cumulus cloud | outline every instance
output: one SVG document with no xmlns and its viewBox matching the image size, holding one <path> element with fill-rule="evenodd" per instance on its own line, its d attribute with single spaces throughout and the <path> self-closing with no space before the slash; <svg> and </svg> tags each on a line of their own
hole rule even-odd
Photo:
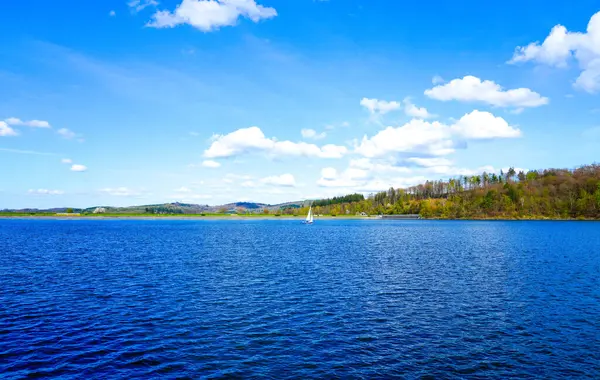
<svg viewBox="0 0 600 380">
<path fill-rule="evenodd" d="M 370 138 L 364 136 L 361 142 L 355 144 L 355 152 L 369 158 L 383 157 L 395 154 L 404 154 L 441 156 L 454 152 L 458 140 L 462 139 L 473 140 L 504 138 L 513 138 L 521 135 L 521 130 L 511 127 L 502 117 L 495 117 L 492 113 L 475 110 L 465 115 L 451 126 L 436 121 L 430 122 L 418 119 L 414 119 L 400 127 L 388 127 Z"/>
<path fill-rule="evenodd" d="M 401 104 L 396 101 L 389 101 L 381 100 L 373 98 L 363 98 L 360 103 L 360 105 L 366 108 L 371 114 L 376 115 L 374 114 L 382 115 L 401 108 Z"/>
<path fill-rule="evenodd" d="M 36 120 L 24 121 L 18 118 L 12 117 L 11 118 L 5 119 L 5 121 L 8 125 L 19 126 L 24 126 L 36 128 L 51 128 L 49 122 L 41 120 Z"/>
<path fill-rule="evenodd" d="M 204 157 L 209 158 L 220 158 L 229 157 L 256 152 L 260 152 L 275 156 L 301 156 L 325 158 L 339 158 L 347 153 L 347 148 L 343 146 L 339 146 L 330 144 L 319 147 L 317 145 L 301 142 L 297 143 L 289 141 L 277 141 L 276 139 L 266 138 L 263 132 L 257 127 L 241 128 L 226 135 L 217 135 L 213 137 L 213 141 L 211 145 L 204 153 Z"/>
<path fill-rule="evenodd" d="M 316 140 L 325 138 L 327 136 L 326 132 L 318 133 L 315 130 L 311 129 L 302 129 L 301 132 L 302 137 L 307 138 L 314 139 Z"/>
<path fill-rule="evenodd" d="M 71 171 L 78 172 L 82 172 L 87 171 L 88 168 L 86 166 L 79 164 L 73 164 L 71 167 Z"/>
<path fill-rule="evenodd" d="M 37 195 L 60 195 L 64 194 L 64 191 L 60 190 L 39 189 L 38 189 L 32 189 L 28 190 L 29 195 L 30 194 Z"/>
<path fill-rule="evenodd" d="M 392 182 L 396 186 L 405 185 L 418 177 L 413 176 L 406 176 L 413 172 L 409 167 L 397 165 L 388 159 L 376 160 L 366 158 L 350 159 L 347 169 L 346 167 L 342 172 L 332 167 L 326 167 L 321 170 L 321 178 L 316 182 L 320 187 L 339 188 L 345 188 L 347 192 L 360 191 L 377 191 L 389 188 Z"/>
<path fill-rule="evenodd" d="M 439 85 L 431 89 L 426 90 L 424 94 L 431 98 L 442 101 L 448 101 L 455 100 L 465 102 L 480 102 L 499 107 L 536 107 L 548 104 L 549 99 L 527 88 L 521 88 L 508 90 L 504 90 L 501 86 L 490 80 L 482 80 L 474 76 L 466 76 L 462 78 L 454 79 L 443 85 Z"/>
<path fill-rule="evenodd" d="M 382 176 L 378 176 L 371 172 L 354 168 L 351 166 L 342 172 L 332 167 L 323 168 L 321 172 L 321 177 L 317 182 L 317 186 L 328 188 L 336 188 L 343 189 L 343 192 L 360 192 L 364 193 L 380 191 L 389 189 L 390 187 L 401 188 L 418 184 L 427 179 L 422 176 L 398 177 L 392 177 L 388 175 Z"/>
<path fill-rule="evenodd" d="M 262 20 L 272 18 L 277 16 L 277 11 L 273 8 L 264 6 L 257 4 L 255 0 L 182 0 L 182 2 L 176 7 L 174 11 L 159 11 L 154 14 L 147 26 L 158 28 L 174 27 L 183 24 L 187 24 L 195 28 L 204 32 L 211 32 L 225 26 L 234 26 L 240 18 L 246 18 L 256 23 Z"/>
<path fill-rule="evenodd" d="M 371 138 L 364 136 L 361 142 L 356 146 L 355 150 L 357 153 L 370 158 L 377 157 L 381 157 L 396 153 L 420 153 L 434 155 L 443 155 L 451 153 L 454 151 L 451 131 L 449 127 L 439 122 L 434 122 L 430 123 L 419 119 L 414 119 L 400 127 L 388 127 L 381 131 Z"/>
<path fill-rule="evenodd" d="M 203 168 L 204 167 L 211 168 L 218 168 L 222 165 L 218 162 L 213 160 L 204 160 L 202 163 Z"/>
<path fill-rule="evenodd" d="M 422 107 L 418 107 L 412 103 L 411 99 L 407 97 L 403 100 L 404 106 L 404 110 L 407 115 L 412 117 L 424 119 L 436 117 L 437 116 L 428 112 L 426 108 Z"/>
<path fill-rule="evenodd" d="M 530 61 L 566 69 L 570 60 L 576 60 L 582 72 L 575 81 L 574 86 L 590 93 L 596 93 L 600 91 L 600 12 L 596 12 L 591 18 L 587 26 L 587 32 L 571 32 L 561 25 L 555 25 L 542 43 L 533 42 L 526 46 L 517 47 L 512 58 L 508 63 L 513 64 Z"/>
<path fill-rule="evenodd" d="M 296 186 L 295 177 L 291 174 L 281 174 L 283 175 L 275 176 L 271 176 L 261 179 L 261 183 L 265 184 L 266 185 L 279 186 L 288 187 L 292 187 Z"/>
<path fill-rule="evenodd" d="M 484 139 L 507 138 L 513 138 L 520 137 L 522 133 L 520 130 L 512 127 L 501 117 L 497 117 L 490 113 L 476 110 L 465 115 L 451 127 L 454 132 L 467 139 Z"/>
<path fill-rule="evenodd" d="M 72 160 L 67 158 L 63 158 L 65 159 L 61 159 L 61 163 L 66 164 L 72 164 Z"/>
<path fill-rule="evenodd" d="M 6 122 L 2 121 L 0 121 L 0 136 L 16 136 L 18 135 L 17 131 L 16 131 L 9 126 Z"/>
</svg>

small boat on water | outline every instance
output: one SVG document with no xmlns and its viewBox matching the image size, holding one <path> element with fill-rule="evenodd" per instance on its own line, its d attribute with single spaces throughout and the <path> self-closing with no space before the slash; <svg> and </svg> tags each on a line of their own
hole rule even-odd
<svg viewBox="0 0 600 380">
<path fill-rule="evenodd" d="M 313 218 L 312 205 L 309 209 L 308 214 L 305 221 L 304 220 L 304 224 L 313 224 Z"/>
</svg>

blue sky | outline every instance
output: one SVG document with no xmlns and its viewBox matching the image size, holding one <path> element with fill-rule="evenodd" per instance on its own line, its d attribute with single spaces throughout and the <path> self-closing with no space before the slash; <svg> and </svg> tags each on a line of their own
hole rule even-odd
<svg viewBox="0 0 600 380">
<path fill-rule="evenodd" d="M 576 166 L 597 161 L 600 141 L 600 11 L 597 1 L 581 0 L 575 8 L 567 2 L 507 1 L 494 3 L 430 1 L 410 2 L 351 0 L 220 0 L 113 1 L 91 2 L 24 0 L 5 5 L 0 15 L 0 200 L 0 208 L 147 204 L 177 201 L 214 204 L 243 200 L 271 203 L 408 186 L 424 181 L 511 167 L 527 169 Z"/>
</svg>

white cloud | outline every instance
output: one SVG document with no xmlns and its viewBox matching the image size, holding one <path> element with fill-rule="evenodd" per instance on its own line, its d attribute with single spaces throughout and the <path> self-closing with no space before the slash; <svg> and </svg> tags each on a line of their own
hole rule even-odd
<svg viewBox="0 0 600 380">
<path fill-rule="evenodd" d="M 432 84 L 436 85 L 437 84 L 444 83 L 445 81 L 441 76 L 437 75 L 435 75 L 432 79 Z"/>
<path fill-rule="evenodd" d="M 371 172 L 366 170 L 361 170 L 350 167 L 339 173 L 334 167 L 322 168 L 321 177 L 317 182 L 317 186 L 328 188 L 339 188 L 341 193 L 359 192 L 366 193 L 386 190 L 391 187 L 402 188 L 418 184 L 423 182 L 427 179 L 423 176 L 401 177 L 391 177 L 388 175 L 378 176 Z"/>
<path fill-rule="evenodd" d="M 21 120 L 22 119 L 12 117 L 5 119 L 6 124 L 11 125 L 21 125 L 25 123 Z"/>
<path fill-rule="evenodd" d="M 109 16 L 113 17 L 116 16 L 116 12 L 113 10 L 112 9 L 109 13 Z"/>
<path fill-rule="evenodd" d="M 76 137 L 78 135 L 66 128 L 61 128 L 56 132 L 64 138 L 67 139 L 72 139 Z"/>
<path fill-rule="evenodd" d="M 318 185 L 322 187 L 352 187 L 357 185 L 359 183 L 354 179 L 349 176 L 342 173 L 338 173 L 337 169 L 330 167 L 321 169 L 321 178 L 317 182 Z"/>
<path fill-rule="evenodd" d="M 373 98 L 372 99 L 368 98 L 363 98 L 359 104 L 364 107 L 372 114 L 377 114 L 382 115 L 392 111 L 397 110 L 401 108 L 401 104 L 396 101 L 390 101 L 380 100 Z"/>
<path fill-rule="evenodd" d="M 39 189 L 38 189 L 32 189 L 28 190 L 29 195 L 30 194 L 37 195 L 60 195 L 64 194 L 64 191 L 60 190 Z"/>
<path fill-rule="evenodd" d="M 82 172 L 87 171 L 87 167 L 83 165 L 79 164 L 73 164 L 71 167 L 71 171 L 78 172 Z"/>
<path fill-rule="evenodd" d="M 328 168 L 323 168 L 321 171 L 321 176 L 323 179 L 330 180 L 335 179 L 337 176 L 337 171 L 336 169 L 331 167 L 326 167 Z"/>
<path fill-rule="evenodd" d="M 452 125 L 447 125 L 436 121 L 430 122 L 418 119 L 414 119 L 400 127 L 388 127 L 370 138 L 365 135 L 360 143 L 355 142 L 355 152 L 369 158 L 384 157 L 395 154 L 411 154 L 439 156 L 453 153 L 456 145 L 455 140 L 459 139 L 476 140 L 502 138 L 512 138 L 521 136 L 521 131 L 512 127 L 501 117 L 495 117 L 492 113 L 475 110 L 470 113 L 466 114 Z"/>
<path fill-rule="evenodd" d="M 37 128 L 51 128 L 49 122 L 41 120 L 37 120 L 23 121 L 19 118 L 11 117 L 12 118 L 5 119 L 5 121 L 8 125 L 21 126 L 25 126 Z"/>
<path fill-rule="evenodd" d="M 6 122 L 2 121 L 0 121 L 0 136 L 16 136 L 18 135 L 17 131 L 16 131 L 10 127 L 9 126 Z"/>
<path fill-rule="evenodd" d="M 65 158 L 61 160 L 61 163 L 66 164 L 72 164 L 72 160 L 67 158 Z"/>
<path fill-rule="evenodd" d="M 120 187 L 116 188 L 104 188 L 99 190 L 99 192 L 107 195 L 124 197 L 137 196 L 141 195 L 142 193 L 138 191 L 130 189 L 126 187 Z"/>
<path fill-rule="evenodd" d="M 261 183 L 274 186 L 292 187 L 296 186 L 295 177 L 291 174 L 281 174 L 283 175 L 275 176 L 271 176 L 261 179 Z"/>
<path fill-rule="evenodd" d="M 155 0 L 132 0 L 128 2 L 128 6 L 135 12 L 139 12 L 148 7 L 155 7 L 159 5 L 159 3 Z M 113 12 L 115 11 L 110 11 Z"/>
<path fill-rule="evenodd" d="M 301 132 L 302 137 L 307 138 L 314 139 L 316 140 L 325 138 L 327 136 L 326 132 L 318 133 L 315 130 L 311 129 L 302 129 Z"/>
<path fill-rule="evenodd" d="M 508 63 L 512 64 L 531 61 L 561 68 L 567 68 L 569 60 L 574 59 L 578 62 L 581 73 L 575 82 L 574 86 L 590 93 L 600 92 L 600 11 L 591 17 L 587 27 L 587 32 L 569 32 L 563 25 L 557 25 L 553 27 L 543 43 L 533 42 L 526 46 L 516 48 L 514 55 Z"/>
<path fill-rule="evenodd" d="M 502 117 L 497 117 L 490 113 L 476 110 L 465 115 L 457 122 L 452 127 L 453 130 L 463 137 L 469 139 L 484 139 L 507 138 L 521 137 L 521 130 L 511 127 Z"/>
<path fill-rule="evenodd" d="M 257 127 L 241 128 L 226 135 L 214 135 L 212 145 L 203 153 L 206 158 L 221 158 L 256 152 L 261 152 L 276 156 L 301 156 L 325 158 L 339 158 L 347 153 L 347 148 L 343 146 L 338 146 L 330 144 L 319 147 L 315 145 L 302 142 L 296 143 L 289 141 L 278 141 L 275 139 L 266 138 L 263 132 Z"/>
<path fill-rule="evenodd" d="M 455 79 L 443 85 L 439 85 L 431 89 L 425 90 L 425 95 L 431 98 L 442 101 L 448 101 L 455 100 L 465 102 L 480 102 L 499 107 L 537 107 L 543 105 L 548 104 L 549 99 L 527 88 L 521 88 L 508 90 L 504 90 L 501 86 L 490 80 L 482 80 L 474 76 L 466 76 L 462 78 Z"/>
<path fill-rule="evenodd" d="M 364 136 L 361 142 L 355 149 L 357 153 L 370 158 L 387 156 L 396 153 L 420 153 L 436 155 L 444 155 L 454 152 L 453 143 L 451 139 L 451 130 L 445 125 L 436 121 L 431 123 L 418 119 L 414 119 L 400 127 L 388 127 L 370 138 Z"/>
<path fill-rule="evenodd" d="M 204 160 L 202 163 L 203 168 L 204 167 L 211 168 L 218 168 L 222 165 L 218 162 L 213 160 Z"/>
<path fill-rule="evenodd" d="M 418 107 L 412 103 L 411 99 L 407 97 L 403 100 L 404 106 L 404 110 L 406 114 L 407 115 L 412 117 L 424 119 L 436 117 L 436 115 L 430 114 L 425 107 Z"/>
<path fill-rule="evenodd" d="M 256 23 L 264 19 L 269 19 L 277 16 L 277 11 L 273 8 L 264 6 L 257 4 L 255 0 L 183 0 L 173 12 L 167 11 L 159 11 L 154 14 L 151 21 L 147 26 L 159 28 L 173 27 L 183 24 L 187 24 L 204 32 L 208 32 L 213 31 L 225 26 L 232 26 L 236 24 L 239 18 L 246 18 Z"/>
</svg>

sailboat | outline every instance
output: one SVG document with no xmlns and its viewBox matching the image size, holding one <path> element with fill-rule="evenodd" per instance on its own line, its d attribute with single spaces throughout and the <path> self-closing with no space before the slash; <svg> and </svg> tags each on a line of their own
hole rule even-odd
<svg viewBox="0 0 600 380">
<path fill-rule="evenodd" d="M 304 223 L 307 224 L 312 224 L 313 222 L 313 218 L 312 205 L 309 209 L 308 214 Z"/>
</svg>

